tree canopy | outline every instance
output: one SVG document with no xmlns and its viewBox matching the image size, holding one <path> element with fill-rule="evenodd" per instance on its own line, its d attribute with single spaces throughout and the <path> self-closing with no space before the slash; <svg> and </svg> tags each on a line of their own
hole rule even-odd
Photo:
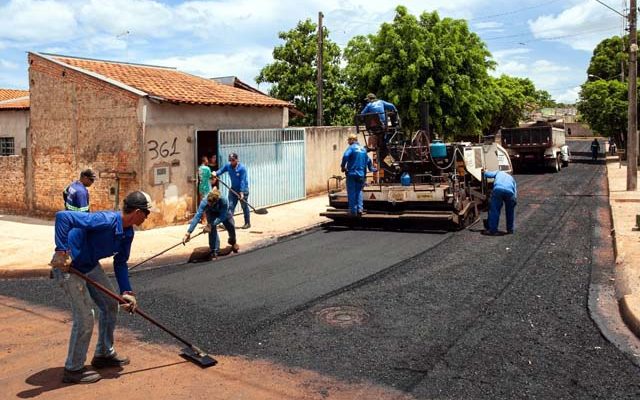
<svg viewBox="0 0 640 400">
<path fill-rule="evenodd" d="M 378 97 L 397 105 L 405 130 L 414 130 L 420 126 L 419 115 L 420 104 L 425 101 L 430 107 L 430 125 L 435 132 L 448 139 L 470 138 L 484 132 L 494 133 L 500 126 L 515 126 L 524 113 L 534 107 L 554 106 L 549 92 L 536 89 L 531 80 L 504 76 L 495 79 L 488 73 L 496 66 L 484 42 L 469 29 L 466 21 L 440 17 L 437 12 L 424 12 L 418 17 L 409 13 L 406 7 L 398 6 L 391 22 L 382 24 L 375 34 L 352 37 L 341 55 L 340 47 L 328 39 L 329 31 L 324 29 L 323 90 L 324 121 L 328 125 L 351 125 L 355 114 L 363 107 L 365 94 L 372 92 Z M 317 25 L 307 19 L 289 31 L 278 33 L 284 43 L 273 50 L 274 62 L 264 67 L 256 79 L 257 83 L 270 82 L 270 95 L 293 103 L 306 116 L 292 120 L 292 125 L 314 125 L 316 121 L 316 73 Z"/>
<path fill-rule="evenodd" d="M 414 128 L 419 126 L 419 102 L 426 101 L 430 106 L 430 123 L 439 134 L 446 134 L 479 132 L 487 122 L 484 111 L 491 108 L 495 97 L 485 90 L 490 84 L 489 70 L 494 64 L 485 45 L 476 34 L 469 31 L 466 21 L 447 18 L 441 19 L 437 12 L 425 12 L 418 18 L 408 13 L 406 7 L 398 6 L 392 23 L 384 23 L 376 34 L 354 37 L 345 50 L 347 81 L 359 99 L 369 92 L 375 92 L 377 96 L 395 104 L 401 112 L 405 127 Z"/>
<path fill-rule="evenodd" d="M 268 93 L 274 97 L 293 103 L 297 109 L 305 114 L 303 117 L 294 119 L 291 124 L 300 126 L 316 124 L 317 104 L 316 105 L 317 90 L 316 80 L 317 74 L 317 25 L 308 19 L 299 22 L 295 28 L 286 32 L 280 32 L 278 37 L 286 43 L 275 48 L 273 52 L 274 62 L 262 68 L 256 79 L 257 83 L 272 83 Z M 352 102 L 349 89 L 344 83 L 343 73 L 340 66 L 341 56 L 340 48 L 328 38 L 329 32 L 325 29 L 323 33 L 323 112 L 325 125 L 351 124 L 353 119 Z"/>
</svg>

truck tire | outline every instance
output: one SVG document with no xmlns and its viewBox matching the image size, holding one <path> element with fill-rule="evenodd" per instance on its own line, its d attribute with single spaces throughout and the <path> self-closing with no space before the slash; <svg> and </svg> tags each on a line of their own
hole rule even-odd
<svg viewBox="0 0 640 400">
<path fill-rule="evenodd" d="M 557 155 L 551 165 L 551 170 L 553 173 L 557 173 L 560 172 L 561 168 L 561 162 L 560 155 Z"/>
</svg>

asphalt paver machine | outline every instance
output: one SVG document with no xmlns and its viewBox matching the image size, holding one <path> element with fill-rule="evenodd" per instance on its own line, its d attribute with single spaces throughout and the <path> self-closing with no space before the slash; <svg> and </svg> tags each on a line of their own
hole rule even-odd
<svg viewBox="0 0 640 400">
<path fill-rule="evenodd" d="M 398 221 L 413 225 L 436 226 L 458 229 L 462 229 L 478 219 L 480 210 L 486 208 L 492 185 L 483 176 L 482 172 L 488 170 L 500 170 L 511 173 L 512 167 L 507 151 L 488 136 L 482 144 L 466 142 L 445 143 L 436 139 L 432 140 L 426 128 L 411 134 L 403 132 L 396 114 L 387 112 L 386 123 L 382 123 L 378 114 L 356 115 L 356 129 L 362 145 L 366 145 L 378 172 L 367 175 L 363 195 L 364 214 L 358 217 L 349 214 L 348 203 L 344 176 L 332 176 L 328 181 L 329 209 L 320 214 L 342 224 L 350 226 L 367 221 Z"/>
</svg>

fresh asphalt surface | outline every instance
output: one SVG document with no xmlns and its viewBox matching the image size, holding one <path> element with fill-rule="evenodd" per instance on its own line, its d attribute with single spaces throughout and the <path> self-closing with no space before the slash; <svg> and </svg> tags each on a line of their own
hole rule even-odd
<svg viewBox="0 0 640 400">
<path fill-rule="evenodd" d="M 322 229 L 252 252 L 214 262 L 132 273 L 132 281 L 142 308 L 213 354 L 231 354 L 270 359 L 284 365 L 307 368 L 350 381 L 365 381 L 391 386 L 425 399 L 438 398 L 492 399 L 501 398 L 598 398 L 615 399 L 640 397 L 640 371 L 624 353 L 604 338 L 589 314 L 588 301 L 592 272 L 600 267 L 592 249 L 605 242 L 605 251 L 613 252 L 609 239 L 600 239 L 601 218 L 608 217 L 605 165 L 578 156 L 588 152 L 589 142 L 572 142 L 571 147 L 577 161 L 559 173 L 530 171 L 516 175 L 519 187 L 515 235 L 488 237 L 480 235 L 478 225 L 464 231 L 447 233 L 415 233 L 368 230 L 351 231 Z M 62 291 L 50 280 L 0 281 L 0 293 L 41 304 L 67 306 Z M 345 327 L 329 325 L 321 317 L 334 307 L 350 306 L 361 318 L 360 324 Z M 172 341 L 167 335 L 137 317 L 121 316 L 121 324 L 140 331 L 150 341 Z"/>
</svg>

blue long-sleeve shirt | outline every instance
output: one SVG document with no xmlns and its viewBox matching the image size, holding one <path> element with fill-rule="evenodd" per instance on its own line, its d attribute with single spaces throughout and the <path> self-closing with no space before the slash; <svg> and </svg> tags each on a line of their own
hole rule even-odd
<svg viewBox="0 0 640 400">
<path fill-rule="evenodd" d="M 368 157 L 367 152 L 358 142 L 353 142 L 346 150 L 343 155 L 341 166 L 342 169 L 346 170 L 347 176 L 353 176 L 364 177 L 366 174 L 366 169 L 372 172 L 377 171 L 373 167 L 371 159 Z"/>
<path fill-rule="evenodd" d="M 512 194 L 515 199 L 517 196 L 517 185 L 515 179 L 509 174 L 503 171 L 485 171 L 484 173 L 485 177 L 494 179 L 493 190 L 501 190 Z"/>
<path fill-rule="evenodd" d="M 218 201 L 212 205 L 209 205 L 206 198 L 202 200 L 194 217 L 189 225 L 188 232 L 192 233 L 195 229 L 201 219 L 204 212 L 208 223 L 212 225 L 212 229 L 215 229 L 215 226 L 227 220 L 230 216 L 228 200 L 226 198 L 220 197 Z"/>
<path fill-rule="evenodd" d="M 134 235 L 133 227 L 124 228 L 121 213 L 114 211 L 103 211 L 92 213 L 82 213 L 70 211 L 61 211 L 55 214 L 55 237 L 56 251 L 70 251 L 74 268 L 83 273 L 91 271 L 98 263 L 100 259 L 113 256 L 114 269 L 120 292 L 131 291 L 131 286 L 129 280 L 127 262 L 129 258 L 131 246 Z"/>
<path fill-rule="evenodd" d="M 69 211 L 74 211 L 89 212 L 89 193 L 87 189 L 81 181 L 77 180 L 70 184 L 66 187 L 63 193 L 63 197 L 65 202 L 65 209 Z"/>
<path fill-rule="evenodd" d="M 376 100 L 369 103 L 362 109 L 361 114 L 378 113 L 380 119 L 383 124 L 386 122 L 386 118 L 385 111 L 392 111 L 397 113 L 396 107 L 391 103 L 387 102 L 383 100 Z"/>
<path fill-rule="evenodd" d="M 215 174 L 219 176 L 227 172 L 228 172 L 230 177 L 231 183 L 231 188 L 238 192 L 248 192 L 248 182 L 247 169 L 243 164 L 239 163 L 237 164 L 235 170 L 229 162 L 222 167 Z"/>
</svg>

